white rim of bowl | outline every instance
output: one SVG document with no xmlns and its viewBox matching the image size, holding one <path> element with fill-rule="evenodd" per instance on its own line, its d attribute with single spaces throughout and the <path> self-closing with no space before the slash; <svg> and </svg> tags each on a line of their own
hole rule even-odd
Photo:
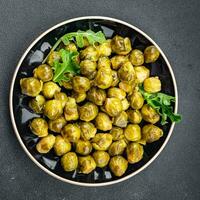
<svg viewBox="0 0 200 200">
<path fill-rule="evenodd" d="M 10 89 L 9 102 L 10 115 L 13 127 L 17 138 L 22 147 L 31 160 L 41 169 L 48 174 L 64 182 L 80 186 L 91 186 L 89 187 L 103 186 L 112 185 L 126 180 L 134 176 L 145 169 L 147 167 L 155 160 L 162 151 L 166 145 L 171 135 L 174 128 L 175 123 L 172 123 L 172 124 L 169 131 L 167 136 L 163 144 L 154 156 L 144 165 L 140 168 L 134 172 L 122 178 L 117 179 L 117 180 L 105 182 L 103 183 L 88 183 L 80 182 L 69 180 L 58 175 L 52 172 L 46 168 L 35 159 L 28 150 L 22 140 L 18 131 L 15 121 L 13 109 L 13 91 L 16 77 L 19 69 L 24 59 L 32 47 L 44 36 L 48 33 L 57 28 L 61 26 L 72 22 L 77 21 L 88 19 L 100 19 L 107 20 L 119 23 L 127 26 L 133 29 L 138 32 L 146 38 L 154 45 L 157 47 L 166 63 L 169 69 L 172 79 L 174 87 L 175 95 L 176 99 L 174 112 L 177 113 L 178 107 L 178 94 L 176 82 L 174 74 L 171 66 L 167 58 L 161 49 L 148 35 L 138 28 L 128 23 L 121 20 L 109 17 L 99 16 L 86 16 L 84 17 L 79 17 L 70 19 L 62 22 L 50 28 L 44 32 L 31 43 L 31 44 L 26 50 L 19 61 L 15 70 L 12 80 Z"/>
</svg>

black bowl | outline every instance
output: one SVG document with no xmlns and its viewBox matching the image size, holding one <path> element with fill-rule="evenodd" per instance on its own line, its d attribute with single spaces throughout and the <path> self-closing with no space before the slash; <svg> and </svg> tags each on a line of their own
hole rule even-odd
<svg viewBox="0 0 200 200">
<path fill-rule="evenodd" d="M 156 43 L 147 35 L 137 28 L 123 21 L 105 17 L 82 17 L 63 22 L 49 29 L 35 40 L 29 47 L 21 58 L 14 74 L 10 92 L 10 108 L 11 118 L 16 135 L 23 148 L 30 158 L 42 169 L 49 174 L 63 181 L 78 185 L 93 186 L 107 185 L 119 182 L 133 176 L 148 166 L 160 153 L 166 144 L 172 132 L 174 125 L 170 122 L 162 127 L 164 135 L 160 140 L 144 147 L 144 158 L 139 163 L 131 165 L 130 164 L 125 174 L 121 178 L 116 177 L 110 172 L 109 168 L 102 169 L 98 168 L 93 172 L 88 175 L 86 175 L 75 172 L 65 173 L 60 165 L 59 159 L 52 151 L 44 155 L 38 154 L 35 148 L 38 138 L 34 135 L 33 135 L 28 126 L 30 120 L 40 115 L 32 113 L 27 104 L 30 98 L 22 94 L 21 93 L 19 82 L 21 78 L 31 76 L 34 68 L 40 64 L 49 52 L 52 46 L 56 41 L 56 39 L 69 32 L 80 30 L 86 30 L 91 29 L 96 32 L 100 30 L 104 32 L 107 38 L 114 37 L 112 36 L 118 34 L 122 36 L 127 36 L 131 39 L 132 45 L 135 48 L 143 50 L 147 46 L 152 44 L 156 46 L 162 54 L 155 63 L 146 65 L 151 69 L 151 75 L 156 75 L 160 77 L 162 84 L 162 92 L 163 92 L 176 97 L 176 102 L 174 106 L 174 111 L 177 112 L 177 92 L 175 79 L 170 65 L 166 57 Z M 158 126 L 162 126 L 159 123 Z"/>
</svg>

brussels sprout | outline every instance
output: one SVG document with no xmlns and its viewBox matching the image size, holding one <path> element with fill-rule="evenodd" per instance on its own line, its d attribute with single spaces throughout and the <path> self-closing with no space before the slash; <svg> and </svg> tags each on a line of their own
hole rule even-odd
<svg viewBox="0 0 200 200">
<path fill-rule="evenodd" d="M 95 79 L 95 85 L 102 89 L 106 89 L 110 87 L 112 85 L 113 79 L 112 74 L 112 70 L 109 68 L 102 68 L 104 67 L 100 68 L 97 72 Z"/>
<path fill-rule="evenodd" d="M 115 156 L 111 158 L 109 164 L 109 166 L 111 170 L 114 175 L 119 177 L 123 175 L 126 171 L 128 167 L 128 162 L 124 157 L 120 156 Z"/>
<path fill-rule="evenodd" d="M 48 117 L 49 119 L 53 120 L 61 116 L 63 112 L 63 110 L 61 102 L 59 100 L 55 100 L 56 99 L 52 100 L 49 100 L 45 103 L 44 108 L 44 115 Z"/>
<path fill-rule="evenodd" d="M 76 152 L 82 155 L 89 155 L 90 154 L 92 150 L 92 146 L 90 142 L 89 141 L 79 140 L 76 142 Z"/>
<path fill-rule="evenodd" d="M 76 76 L 74 78 L 73 76 L 72 82 L 73 90 L 79 93 L 83 93 L 89 90 L 90 88 L 90 83 L 89 79 L 85 78 L 87 77 Z"/>
<path fill-rule="evenodd" d="M 108 153 L 104 151 L 96 151 L 93 153 L 93 157 L 97 166 L 98 167 L 102 168 L 108 165 L 109 159 L 110 161 L 110 157 Z"/>
<path fill-rule="evenodd" d="M 36 113 L 43 113 L 43 110 L 45 102 L 45 98 L 41 95 L 37 95 L 37 96 L 29 101 L 29 107 Z"/>
<path fill-rule="evenodd" d="M 144 50 L 144 55 L 145 63 L 150 63 L 155 62 L 158 58 L 160 54 L 160 53 L 156 47 L 152 45 L 148 47 Z"/>
<path fill-rule="evenodd" d="M 33 73 L 35 78 L 37 78 L 43 81 L 44 82 L 46 82 L 52 80 L 53 76 L 53 72 L 52 68 L 48 65 L 47 64 L 44 64 L 40 65 L 36 68 L 34 69 Z"/>
<path fill-rule="evenodd" d="M 141 110 L 142 118 L 146 121 L 150 123 L 154 124 L 160 120 L 160 116 L 156 111 L 156 110 L 152 108 L 152 107 L 147 104 L 145 104 L 142 108 Z"/>
<path fill-rule="evenodd" d="M 72 96 L 75 100 L 77 104 L 78 103 L 82 102 L 86 99 L 86 95 L 87 96 L 85 92 L 82 93 L 74 92 L 73 91 Z"/>
<path fill-rule="evenodd" d="M 138 109 L 142 108 L 142 107 L 144 103 L 144 99 L 141 93 L 137 91 L 134 91 L 132 95 L 129 97 L 130 101 L 130 106 L 134 109 Z"/>
<path fill-rule="evenodd" d="M 61 132 L 61 133 L 64 138 L 65 139 L 69 140 L 71 142 L 76 142 L 80 139 L 81 131 L 78 125 L 74 124 L 68 124 L 64 126 Z"/>
<path fill-rule="evenodd" d="M 67 123 L 64 117 L 62 116 L 59 117 L 53 120 L 49 120 L 48 125 L 49 125 L 49 129 L 54 132 L 59 133 L 60 133 L 62 129 L 66 124 Z"/>
<path fill-rule="evenodd" d="M 79 118 L 78 110 L 76 102 L 74 98 L 70 97 L 68 97 L 68 101 L 66 103 L 64 110 L 64 114 L 65 118 L 67 121 L 76 120 Z"/>
<path fill-rule="evenodd" d="M 55 141 L 55 136 L 51 134 L 48 135 L 44 137 L 37 143 L 36 148 L 39 153 L 43 154 L 47 153 L 53 148 Z"/>
<path fill-rule="evenodd" d="M 130 105 L 127 99 L 126 98 L 121 101 L 122 105 L 123 112 L 124 111 L 128 109 Z"/>
<path fill-rule="evenodd" d="M 77 48 L 75 44 L 72 42 L 70 42 L 70 43 L 66 45 L 65 49 L 71 52 L 77 52 Z"/>
<path fill-rule="evenodd" d="M 80 124 L 81 134 L 81 138 L 85 140 L 89 140 L 94 137 L 97 131 L 96 127 L 90 122 L 81 122 Z"/>
<path fill-rule="evenodd" d="M 103 105 L 104 102 L 106 98 L 106 94 L 105 90 L 95 87 L 93 87 L 88 91 L 87 95 L 87 99 L 92 102 L 99 106 Z"/>
<path fill-rule="evenodd" d="M 127 55 L 132 49 L 130 39 L 128 37 L 124 38 L 120 36 L 116 35 L 112 40 L 111 43 L 111 47 L 113 52 L 117 54 L 123 55 Z"/>
<path fill-rule="evenodd" d="M 54 66 L 53 65 L 55 61 L 59 61 L 61 58 L 60 53 L 55 51 L 53 51 L 53 53 L 52 51 L 48 57 L 47 62 L 50 66 Z"/>
<path fill-rule="evenodd" d="M 128 119 L 129 121 L 134 124 L 139 124 L 142 120 L 142 116 L 139 110 L 129 110 L 127 111 Z"/>
<path fill-rule="evenodd" d="M 123 111 L 115 117 L 114 118 L 114 122 L 113 123 L 114 125 L 122 128 L 127 126 L 128 120 L 128 116 L 126 112 L 124 111 Z"/>
<path fill-rule="evenodd" d="M 72 90 L 73 89 L 72 84 L 72 80 L 68 80 L 70 81 L 62 81 L 62 85 L 65 89 L 70 90 Z"/>
<path fill-rule="evenodd" d="M 118 115 L 122 110 L 122 104 L 120 100 L 121 99 L 115 98 L 106 98 L 104 106 L 106 112 L 109 116 L 114 117 Z"/>
<path fill-rule="evenodd" d="M 98 61 L 97 69 L 98 67 L 98 69 L 102 68 L 106 69 L 105 68 L 111 69 L 111 62 L 109 58 L 107 57 L 100 57 Z"/>
<path fill-rule="evenodd" d="M 119 88 L 126 92 L 127 93 L 131 93 L 133 89 L 133 84 L 130 82 L 125 81 L 121 81 L 119 84 Z"/>
<path fill-rule="evenodd" d="M 65 107 L 66 103 L 68 100 L 68 99 L 67 95 L 63 92 L 56 92 L 54 95 L 54 97 L 55 99 L 60 101 L 62 105 L 63 109 Z"/>
<path fill-rule="evenodd" d="M 132 62 L 125 62 L 125 64 L 124 62 L 118 71 L 118 76 L 121 81 L 126 81 L 131 82 L 129 81 L 134 81 L 136 77 L 134 69 L 131 63 Z"/>
<path fill-rule="evenodd" d="M 87 174 L 91 173 L 96 167 L 96 164 L 93 158 L 91 158 L 93 157 L 89 155 L 87 156 L 80 157 L 78 158 L 80 173 Z"/>
<path fill-rule="evenodd" d="M 155 93 L 161 91 L 161 82 L 158 77 L 150 77 L 144 80 L 144 82 L 143 87 L 144 85 L 144 90 L 147 92 L 151 93 Z"/>
<path fill-rule="evenodd" d="M 127 147 L 126 151 L 127 157 L 128 162 L 132 164 L 139 162 L 143 157 L 144 149 L 143 151 L 143 146 L 138 143 L 137 143 L 131 142 L 133 143 L 130 143 Z"/>
<path fill-rule="evenodd" d="M 80 70 L 81 74 L 85 76 L 90 79 L 92 73 L 93 75 L 96 71 L 97 65 L 95 61 L 87 60 L 83 60 L 82 62 L 81 60 L 80 66 Z"/>
<path fill-rule="evenodd" d="M 82 105 L 79 109 L 79 111 L 80 119 L 87 122 L 92 121 L 97 116 L 98 112 L 98 107 L 94 104 L 90 102 L 85 103 L 83 106 Z"/>
<path fill-rule="evenodd" d="M 110 132 L 111 136 L 112 134 L 113 141 L 115 141 L 119 140 L 124 139 L 125 135 L 124 137 L 123 129 L 119 127 L 113 127 Z"/>
<path fill-rule="evenodd" d="M 100 56 L 110 56 L 112 52 L 111 45 L 111 40 L 109 39 L 107 40 L 103 43 L 98 46 L 97 47 L 99 55 Z"/>
<path fill-rule="evenodd" d="M 108 96 L 108 97 L 113 98 L 111 97 L 116 98 L 117 98 L 121 100 L 125 99 L 126 95 L 126 91 L 125 93 L 122 89 L 115 87 L 110 88 L 108 90 L 108 94 L 107 92 Z"/>
<path fill-rule="evenodd" d="M 57 135 L 55 139 L 54 148 L 55 154 L 59 156 L 61 156 L 65 154 L 71 150 L 71 143 L 67 140 L 65 140 L 62 136 L 58 135 Z"/>
<path fill-rule="evenodd" d="M 97 133 L 93 139 L 92 140 L 92 145 L 95 150 L 101 150 L 106 151 L 108 149 L 112 142 L 112 136 L 111 134 L 103 133 Z"/>
<path fill-rule="evenodd" d="M 20 79 L 21 92 L 26 95 L 28 96 L 35 97 L 41 92 L 43 85 L 42 81 L 40 81 L 37 79 L 33 77 L 28 77 L 30 78 L 24 78 Z"/>
<path fill-rule="evenodd" d="M 128 57 L 127 56 L 117 55 L 115 57 L 114 55 L 111 59 L 112 68 L 115 70 L 118 70 L 121 66 L 122 64 L 128 61 Z"/>
<path fill-rule="evenodd" d="M 124 133 L 125 136 L 128 141 L 136 141 L 141 139 L 141 129 L 139 125 L 135 124 L 130 124 L 125 128 Z"/>
<path fill-rule="evenodd" d="M 76 170 L 76 169 L 78 166 L 78 158 L 76 154 L 77 153 L 71 152 L 70 152 L 66 153 L 66 154 L 62 156 L 61 160 L 61 164 L 64 170 L 68 172 Z"/>
<path fill-rule="evenodd" d="M 96 128 L 103 131 L 107 131 L 112 129 L 112 122 L 107 114 L 103 113 L 104 112 L 99 112 L 96 118 L 95 117 L 95 122 Z"/>
<path fill-rule="evenodd" d="M 97 49 L 96 48 L 92 46 L 89 46 L 87 47 L 83 50 L 82 50 L 80 54 L 80 58 L 83 60 L 87 60 L 86 59 L 93 61 L 97 61 L 99 56 L 98 53 Z"/>
<path fill-rule="evenodd" d="M 33 133 L 39 137 L 44 137 L 48 135 L 48 123 L 42 118 L 35 118 L 31 121 L 30 126 L 30 128 Z"/>
<path fill-rule="evenodd" d="M 109 148 L 108 152 L 110 156 L 114 156 L 123 154 L 124 151 L 127 146 L 126 142 L 122 139 L 123 140 L 120 140 L 113 142 Z"/>
<path fill-rule="evenodd" d="M 118 75 L 117 72 L 118 71 L 112 70 L 112 76 L 113 80 L 111 86 L 114 87 L 118 85 L 119 81 Z"/>
<path fill-rule="evenodd" d="M 61 90 L 61 88 L 55 83 L 51 81 L 44 83 L 43 87 L 42 92 L 45 98 L 50 99 L 52 99 L 54 97 L 55 93 L 60 92 Z"/>
<path fill-rule="evenodd" d="M 139 66 L 143 64 L 144 62 L 144 57 L 143 52 L 137 49 L 133 49 L 135 50 L 131 51 L 129 59 L 130 59 L 131 63 L 135 66 Z"/>
<path fill-rule="evenodd" d="M 145 79 L 147 79 L 150 75 L 150 70 L 144 66 L 138 66 L 134 67 L 134 69 L 136 74 L 136 78 L 138 83 L 143 83 Z"/>
<path fill-rule="evenodd" d="M 149 125 L 145 125 L 142 129 L 142 139 L 146 141 L 147 143 L 151 143 L 160 139 L 161 136 L 162 138 L 163 134 L 163 130 L 156 126 L 152 124 L 147 124 Z"/>
</svg>

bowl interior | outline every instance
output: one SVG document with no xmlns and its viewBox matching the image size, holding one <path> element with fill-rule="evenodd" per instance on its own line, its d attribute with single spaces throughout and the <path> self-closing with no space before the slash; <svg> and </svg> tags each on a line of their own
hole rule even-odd
<svg viewBox="0 0 200 200">
<path fill-rule="evenodd" d="M 147 46 L 152 44 L 150 41 L 138 32 L 129 27 L 117 22 L 114 22 L 110 20 L 102 19 L 83 19 L 63 25 L 49 32 L 36 43 L 26 55 L 19 68 L 15 81 L 13 93 L 13 109 L 15 121 L 19 134 L 27 149 L 36 160 L 47 169 L 63 178 L 77 182 L 90 183 L 100 183 L 109 182 L 120 178 L 114 176 L 107 167 L 102 169 L 98 168 L 95 171 L 88 175 L 81 174 L 77 172 L 65 173 L 60 165 L 59 158 L 51 151 L 47 154 L 44 155 L 38 154 L 35 148 L 38 138 L 34 135 L 33 135 L 28 126 L 31 119 L 35 117 L 39 117 L 39 115 L 32 113 L 28 106 L 28 101 L 31 99 L 21 94 L 19 82 L 21 78 L 31 76 L 33 69 L 39 65 L 50 50 L 51 46 L 57 41 L 55 40 L 68 32 L 91 29 L 94 31 L 102 30 L 105 34 L 107 38 L 110 38 L 117 34 L 129 37 L 132 43 L 132 47 L 142 50 Z M 156 75 L 160 77 L 162 84 L 162 92 L 166 93 L 170 95 L 174 95 L 174 85 L 167 64 L 161 55 L 155 63 L 146 65 L 151 71 L 151 75 L 155 76 Z M 162 127 L 165 135 L 160 140 L 144 147 L 144 158 L 138 163 L 132 165 L 130 163 L 128 169 L 123 176 L 124 177 L 136 171 L 146 164 L 156 153 L 160 148 L 164 142 L 171 126 L 170 122 Z M 157 126 L 161 126 L 159 122 Z"/>
</svg>

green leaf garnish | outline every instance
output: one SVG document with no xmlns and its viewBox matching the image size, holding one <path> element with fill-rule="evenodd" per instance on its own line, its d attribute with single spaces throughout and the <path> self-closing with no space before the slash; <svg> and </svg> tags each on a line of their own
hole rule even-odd
<svg viewBox="0 0 200 200">
<path fill-rule="evenodd" d="M 172 122 L 180 122 L 181 120 L 181 115 L 179 114 L 175 114 L 173 111 L 173 107 L 171 106 L 171 102 L 175 102 L 175 97 L 162 93 L 156 93 L 152 94 L 145 91 L 144 90 L 142 86 L 140 86 L 139 89 L 140 93 L 142 94 L 148 105 L 155 109 L 159 114 L 161 117 L 161 124 L 163 125 L 167 123 L 167 119 L 168 117 L 171 121 Z"/>
</svg>

